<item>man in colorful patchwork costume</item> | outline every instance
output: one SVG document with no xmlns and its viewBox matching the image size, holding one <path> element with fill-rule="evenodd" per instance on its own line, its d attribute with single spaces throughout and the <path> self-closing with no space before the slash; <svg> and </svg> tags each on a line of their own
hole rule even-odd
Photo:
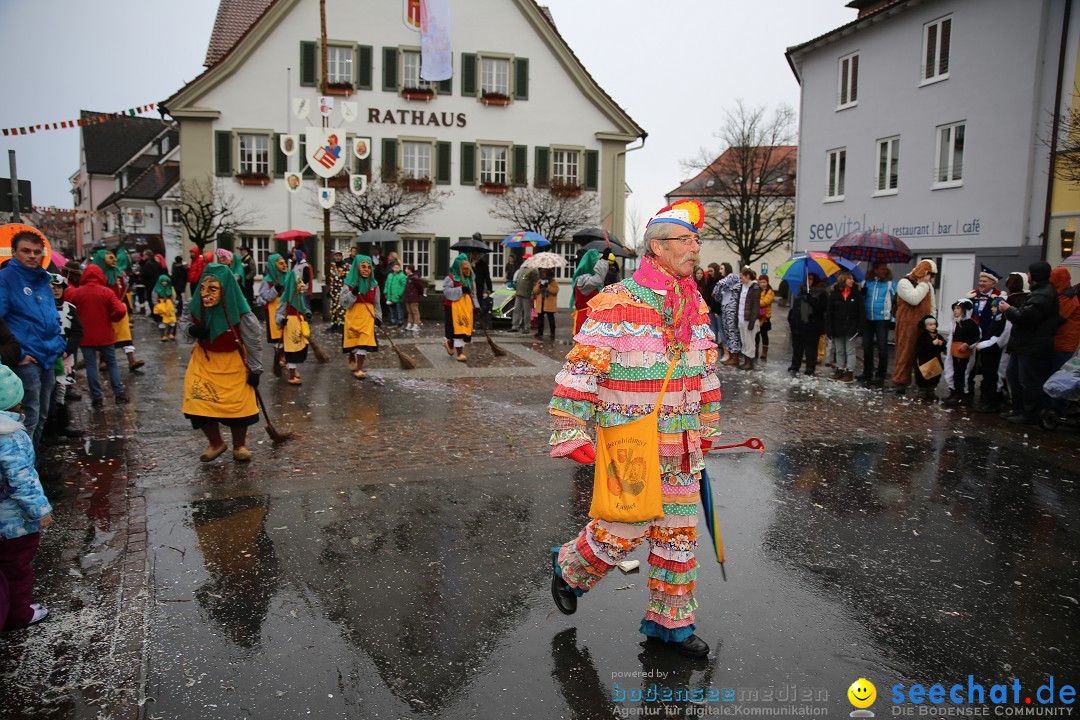
<svg viewBox="0 0 1080 720">
<path fill-rule="evenodd" d="M 588 421 L 607 428 L 631 422 L 652 412 L 673 359 L 676 364 L 658 415 L 659 445 L 663 518 L 639 523 L 622 523 L 593 518 L 573 540 L 553 550 L 552 590 L 557 607 L 566 615 L 575 612 L 578 599 L 646 539 L 650 545 L 649 601 L 640 632 L 686 657 L 707 656 L 708 645 L 694 634 L 697 563 L 695 557 L 700 474 L 704 466 L 703 453 L 716 437 L 721 393 L 716 373 L 717 351 L 706 306 L 692 278 L 700 250 L 699 232 L 705 212 L 697 200 L 668 205 L 649 221 L 644 237 L 647 249 L 640 268 L 629 278 L 603 289 L 589 304 L 589 316 L 574 339 L 576 343 L 559 375 L 549 410 L 553 422 L 552 455 L 590 464 L 596 459 L 593 441 L 587 432 Z"/>
</svg>

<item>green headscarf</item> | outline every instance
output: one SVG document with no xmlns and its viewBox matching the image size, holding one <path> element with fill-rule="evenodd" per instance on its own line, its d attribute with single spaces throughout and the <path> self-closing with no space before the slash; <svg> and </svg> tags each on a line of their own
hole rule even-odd
<svg viewBox="0 0 1080 720">
<path fill-rule="evenodd" d="M 461 267 L 464 262 L 469 262 L 468 255 L 462 251 L 455 259 L 450 268 L 449 273 L 453 278 L 455 282 L 459 283 L 468 290 L 471 291 L 473 286 L 473 275 L 466 277 L 461 274 Z"/>
<path fill-rule="evenodd" d="M 206 267 L 198 283 L 194 289 L 193 296 L 188 305 L 191 316 L 208 329 L 210 342 L 230 330 L 230 323 L 238 324 L 242 315 L 252 312 L 229 266 L 217 263 L 210 263 Z M 223 290 L 221 302 L 211 308 L 204 308 L 201 301 L 200 291 L 202 283 L 210 275 L 217 279 Z"/>
<path fill-rule="evenodd" d="M 116 282 L 117 278 L 117 274 L 119 270 L 119 256 L 117 256 L 117 263 L 115 267 L 110 267 L 106 264 L 105 259 L 106 254 L 113 251 L 106 249 L 100 249 L 93 254 L 92 263 L 96 265 L 103 270 L 108 285 L 113 286 Z"/>
<path fill-rule="evenodd" d="M 153 291 L 161 298 L 172 298 L 174 294 L 174 290 L 172 286 L 171 281 L 168 275 L 163 275 L 159 277 Z"/>
<path fill-rule="evenodd" d="M 579 277 L 592 274 L 596 264 L 600 258 L 600 254 L 598 250 L 594 249 L 589 249 L 582 257 L 579 261 L 571 282 L 570 305 L 571 310 L 575 308 L 575 288 Z"/>
<path fill-rule="evenodd" d="M 233 254 L 232 266 L 231 268 L 233 273 L 242 288 L 245 283 L 245 272 L 241 258 L 238 252 Z"/>
<path fill-rule="evenodd" d="M 370 291 L 375 282 L 374 275 L 374 264 L 372 258 L 367 255 L 359 254 L 353 258 L 348 274 L 345 279 L 345 285 L 356 292 L 358 294 L 363 295 Z M 372 273 L 366 278 L 359 275 L 359 265 L 365 261 L 372 269 Z"/>
<path fill-rule="evenodd" d="M 268 280 L 276 286 L 283 286 L 285 282 L 285 275 L 288 273 L 282 273 L 276 266 L 276 261 L 284 258 L 279 254 L 276 253 L 269 256 L 264 273 L 264 278 Z"/>
<path fill-rule="evenodd" d="M 124 248 L 118 247 L 115 252 L 116 258 L 117 258 L 116 269 L 125 273 L 130 273 L 132 266 L 129 254 L 127 252 Z"/>
<path fill-rule="evenodd" d="M 304 315 L 307 313 L 307 307 L 305 295 L 300 292 L 297 285 L 299 281 L 295 272 L 290 271 L 285 274 L 284 285 L 280 297 L 279 302 L 283 302 L 290 306 Z"/>
</svg>

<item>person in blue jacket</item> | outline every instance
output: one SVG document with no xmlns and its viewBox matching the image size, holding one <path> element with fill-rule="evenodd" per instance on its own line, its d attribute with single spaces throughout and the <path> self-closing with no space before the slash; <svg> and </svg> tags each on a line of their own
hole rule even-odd
<svg viewBox="0 0 1080 720">
<path fill-rule="evenodd" d="M 888 360 L 888 334 L 893 321 L 892 306 L 896 291 L 896 285 L 892 280 L 892 274 L 886 262 L 875 262 L 872 270 L 873 276 L 866 281 L 863 295 L 865 300 L 865 325 L 863 331 L 863 369 L 859 379 L 877 386 L 882 386 L 887 372 Z M 873 348 L 877 342 L 877 367 L 875 368 Z"/>
<path fill-rule="evenodd" d="M 42 266 L 45 249 L 45 237 L 33 227 L 22 225 L 8 230 L 14 230 L 11 241 L 12 259 L 0 269 L 0 317 L 4 320 L 22 348 L 22 357 L 17 365 L 12 368 L 21 381 L 24 389 L 22 404 L 25 417 L 24 424 L 36 450 L 39 446 L 55 382 L 54 365 L 67 346 L 62 336 L 59 316 L 52 293 L 50 275 Z"/>
</svg>

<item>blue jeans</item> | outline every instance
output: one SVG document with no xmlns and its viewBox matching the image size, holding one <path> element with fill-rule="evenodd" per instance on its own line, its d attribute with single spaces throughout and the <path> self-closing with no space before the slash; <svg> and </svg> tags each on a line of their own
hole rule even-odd
<svg viewBox="0 0 1080 720">
<path fill-rule="evenodd" d="M 22 406 L 25 417 L 24 424 L 27 433 L 32 440 L 35 449 L 38 447 L 50 406 L 55 380 L 55 370 L 51 362 L 47 368 L 33 361 L 11 368 L 22 382 L 24 390 Z"/>
<path fill-rule="evenodd" d="M 888 334 L 892 322 L 888 320 L 868 320 L 863 330 L 862 344 L 863 348 L 863 369 L 861 377 L 868 380 L 875 376 L 882 379 L 886 376 L 888 361 Z M 875 374 L 873 348 L 875 340 L 877 344 L 877 368 Z M 854 371 L 853 367 L 847 369 Z"/>
<path fill-rule="evenodd" d="M 92 347 L 81 347 L 89 388 L 93 399 L 101 399 L 103 394 L 99 376 L 98 363 L 98 352 L 102 360 L 106 365 L 114 395 L 118 397 L 124 395 L 124 386 L 120 378 L 120 374 L 116 359 L 115 349 L 114 345 Z"/>
<path fill-rule="evenodd" d="M 710 325 L 715 337 L 718 347 L 723 345 L 724 336 L 721 315 L 717 312 L 709 311 Z"/>
<path fill-rule="evenodd" d="M 403 302 L 393 302 L 388 303 L 389 315 L 389 324 L 392 326 L 400 325 L 404 323 L 405 316 L 404 311 L 405 310 Z"/>
</svg>

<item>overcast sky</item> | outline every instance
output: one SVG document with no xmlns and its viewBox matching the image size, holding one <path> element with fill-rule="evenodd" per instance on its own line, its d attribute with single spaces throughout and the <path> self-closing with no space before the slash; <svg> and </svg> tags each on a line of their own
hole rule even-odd
<svg viewBox="0 0 1080 720">
<path fill-rule="evenodd" d="M 644 149 L 628 154 L 627 182 L 633 192 L 628 202 L 632 211 L 645 218 L 663 206 L 663 196 L 684 178 L 681 161 L 697 156 L 701 148 L 720 150 L 714 135 L 721 125 L 724 111 L 740 98 L 750 106 L 786 104 L 798 109 L 798 86 L 784 58 L 785 49 L 854 19 L 856 12 L 845 7 L 845 0 L 684 0 L 678 4 L 651 0 L 546 0 L 561 33 L 597 81 L 650 134 Z M 0 26 L 4 31 L 5 70 L 0 76 L 0 128 L 75 119 L 81 109 L 112 112 L 164 99 L 200 72 L 219 0 L 94 0 L 0 0 Z M 68 178 L 78 167 L 78 130 L 59 130 L 14 138 L 0 137 L 0 177 L 8 177 L 8 148 L 17 150 L 19 178 L 32 180 L 34 204 L 71 207 Z"/>
</svg>

